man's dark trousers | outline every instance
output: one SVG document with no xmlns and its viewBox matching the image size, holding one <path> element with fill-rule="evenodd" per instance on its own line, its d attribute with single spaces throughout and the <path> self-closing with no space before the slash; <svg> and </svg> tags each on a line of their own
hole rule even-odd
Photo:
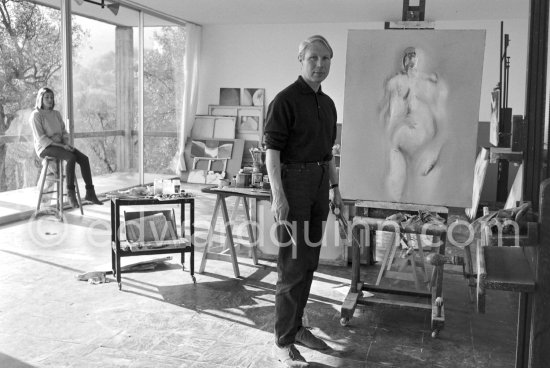
<svg viewBox="0 0 550 368">
<path fill-rule="evenodd" d="M 302 317 L 309 295 L 314 273 L 318 265 L 324 226 L 329 210 L 329 202 L 328 189 L 329 185 L 328 170 L 328 163 L 289 164 L 281 164 L 281 175 L 284 191 L 290 208 L 287 224 L 292 233 L 292 238 L 297 242 L 297 246 L 292 243 L 287 229 L 282 225 L 278 225 L 277 234 L 280 247 L 278 257 L 278 279 L 276 287 L 275 310 L 275 328 L 276 344 L 281 347 L 293 344 L 298 330 L 302 325 Z"/>
</svg>

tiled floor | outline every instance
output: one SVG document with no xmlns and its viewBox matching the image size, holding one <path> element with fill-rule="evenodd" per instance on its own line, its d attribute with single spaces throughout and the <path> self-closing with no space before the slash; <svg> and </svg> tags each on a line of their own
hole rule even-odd
<svg viewBox="0 0 550 368">
<path fill-rule="evenodd" d="M 110 269 L 109 235 L 109 206 L 85 206 L 85 217 L 75 210 L 70 212 L 64 224 L 45 218 L 40 221 L 26 221 L 0 227 L 0 367 L 188 367 L 193 368 L 250 367 L 267 368 L 280 366 L 271 356 L 276 271 L 274 262 L 262 261 L 256 267 L 244 254 L 239 258 L 241 278 L 234 278 L 231 263 L 208 260 L 205 273 L 197 275 L 197 284 L 193 285 L 187 269 L 183 273 L 175 258 L 154 272 L 123 273 L 123 290 L 119 291 L 115 282 L 95 285 L 75 280 L 75 275 L 83 272 Z M 467 284 L 457 268 L 447 267 L 445 277 L 446 325 L 439 338 L 431 339 L 430 314 L 417 311 L 359 307 L 348 327 L 339 326 L 340 306 L 349 288 L 350 267 L 322 265 L 317 272 L 307 310 L 306 323 L 313 327 L 313 332 L 326 339 L 332 350 L 322 352 L 299 348 L 312 367 L 514 367 L 517 296 L 506 292 L 488 293 L 486 315 L 477 315 L 469 299 Z M 207 223 L 214 205 L 214 197 L 202 195 L 195 186 L 189 189 L 197 194 L 197 218 Z M 205 239 L 207 228 L 198 228 L 198 239 Z M 365 274 L 374 275 L 374 269 L 363 266 Z M 196 254 L 196 269 L 200 266 L 200 248 Z"/>
</svg>

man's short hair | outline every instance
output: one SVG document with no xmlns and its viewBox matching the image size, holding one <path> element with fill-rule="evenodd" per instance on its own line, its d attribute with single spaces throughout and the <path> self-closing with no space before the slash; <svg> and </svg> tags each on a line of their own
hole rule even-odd
<svg viewBox="0 0 550 368">
<path fill-rule="evenodd" d="M 332 59 L 333 55 L 333 51 L 330 45 L 326 39 L 323 36 L 319 35 L 314 35 L 309 37 L 300 43 L 298 51 L 298 58 L 301 62 L 303 60 L 306 50 L 315 42 L 319 42 L 322 44 L 329 50 L 330 54 L 330 58 Z"/>
</svg>

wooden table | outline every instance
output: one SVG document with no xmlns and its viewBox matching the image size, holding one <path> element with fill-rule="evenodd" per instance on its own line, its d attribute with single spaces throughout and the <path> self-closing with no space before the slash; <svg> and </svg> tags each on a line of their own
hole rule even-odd
<svg viewBox="0 0 550 368">
<path fill-rule="evenodd" d="M 231 225 L 234 220 L 240 202 L 242 201 L 244 207 L 244 211 L 251 248 L 251 254 L 254 264 L 258 264 L 256 249 L 257 246 L 255 233 L 252 227 L 249 204 L 247 199 L 260 200 L 270 200 L 270 191 L 253 188 L 245 188 L 225 187 L 223 188 L 213 187 L 202 188 L 202 192 L 216 195 L 216 201 L 209 229 L 200 267 L 198 273 L 203 273 L 205 269 L 207 259 L 214 259 L 228 261 L 232 262 L 235 277 L 240 277 L 237 256 L 234 244 L 233 234 Z M 226 233 L 225 244 L 226 248 L 230 253 L 229 255 L 223 252 L 219 253 L 209 251 L 212 242 L 212 238 L 220 208 L 221 208 Z M 229 217 L 226 200 L 229 196 L 237 198 L 232 216 Z"/>
</svg>

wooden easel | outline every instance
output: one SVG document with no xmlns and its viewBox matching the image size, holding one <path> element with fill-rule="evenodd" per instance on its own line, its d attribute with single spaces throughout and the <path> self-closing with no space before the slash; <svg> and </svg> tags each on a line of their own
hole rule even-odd
<svg viewBox="0 0 550 368">
<path fill-rule="evenodd" d="M 423 287 L 427 278 L 424 260 L 425 255 L 422 243 L 423 242 L 419 234 L 412 234 L 408 233 L 402 234 L 394 231 L 391 243 L 385 252 L 381 266 L 375 285 L 379 286 L 383 277 L 397 280 L 414 282 L 416 289 L 420 291 Z M 391 269 L 395 262 L 399 263 L 397 271 Z M 396 258 L 397 253 L 399 246 L 402 246 L 400 257 Z M 412 244 L 413 237 L 418 247 L 415 250 Z M 410 273 L 405 272 L 406 267 L 410 265 Z M 422 272 L 417 272 L 419 267 Z"/>
<path fill-rule="evenodd" d="M 345 326 L 353 316 L 357 304 L 372 305 L 382 305 L 390 307 L 431 311 L 432 336 L 435 337 L 444 326 L 444 311 L 442 294 L 443 282 L 443 265 L 451 262 L 445 255 L 445 246 L 447 229 L 446 225 L 429 225 L 417 223 L 412 223 L 403 227 L 394 222 L 385 219 L 390 216 L 399 213 L 417 214 L 419 210 L 435 213 L 446 219 L 448 214 L 448 209 L 444 207 L 368 201 L 357 201 L 355 205 L 357 215 L 354 219 L 352 234 L 352 274 L 350 290 L 343 303 L 341 310 L 341 324 Z M 403 268 L 397 271 L 389 271 L 398 245 L 401 243 L 402 237 L 418 236 L 420 234 L 431 235 L 435 241 L 440 241 L 439 252 L 425 257 L 422 250 L 420 261 L 417 254 L 410 258 L 411 262 L 412 274 L 405 273 Z M 376 231 L 388 231 L 394 233 L 393 240 L 385 253 L 379 274 L 375 284 L 369 284 L 361 281 L 360 270 L 360 254 L 362 245 L 368 247 L 372 253 L 370 260 L 374 259 L 374 244 Z M 416 290 L 393 287 L 380 287 L 381 278 L 388 276 L 402 280 L 415 281 Z M 422 290 L 421 279 L 415 270 L 421 261 L 423 267 L 426 262 L 432 265 L 433 269 L 429 285 L 426 290 Z M 390 295 L 412 297 L 415 301 L 408 301 L 392 299 Z M 375 296 L 363 297 L 362 290 L 368 291 Z M 361 230 L 367 232 L 366 236 L 361 237 Z M 365 244 L 361 244 L 358 239 L 365 239 Z M 421 268 L 424 273 L 426 268 Z"/>
</svg>

